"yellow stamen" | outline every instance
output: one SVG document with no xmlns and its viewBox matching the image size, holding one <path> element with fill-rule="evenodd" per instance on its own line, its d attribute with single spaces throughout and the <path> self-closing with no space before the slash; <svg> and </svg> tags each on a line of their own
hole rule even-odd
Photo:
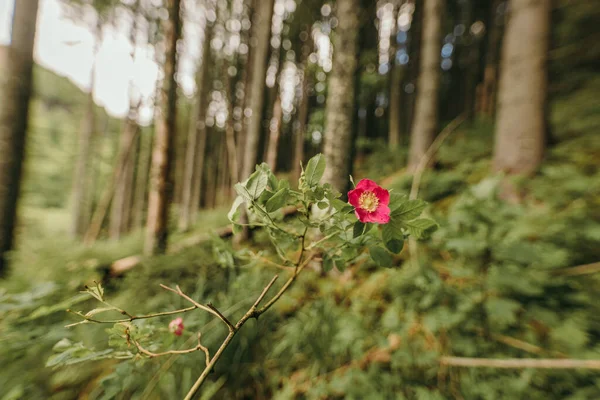
<svg viewBox="0 0 600 400">
<path fill-rule="evenodd" d="M 361 194 L 359 200 L 359 204 L 360 208 L 369 212 L 374 212 L 377 208 L 379 204 L 379 200 L 375 194 L 373 192 L 369 191 L 365 191 L 365 192 Z"/>
</svg>

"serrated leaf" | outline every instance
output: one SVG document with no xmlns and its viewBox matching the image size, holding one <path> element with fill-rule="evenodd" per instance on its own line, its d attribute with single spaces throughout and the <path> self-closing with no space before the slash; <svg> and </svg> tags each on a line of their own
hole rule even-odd
<svg viewBox="0 0 600 400">
<path fill-rule="evenodd" d="M 244 202 L 245 201 L 243 196 L 237 196 L 233 203 L 231 208 L 228 214 L 228 217 L 229 221 L 234 222 L 238 219 L 237 218 L 239 214 L 238 210 L 239 208 Z M 246 190 L 243 188 L 242 186 L 242 190 Z"/>
<path fill-rule="evenodd" d="M 245 186 L 240 183 L 236 183 L 234 186 L 236 193 L 249 203 L 253 200 L 251 196 Z"/>
<path fill-rule="evenodd" d="M 391 212 L 393 212 L 407 200 L 407 196 L 393 191 L 391 191 L 390 194 L 389 209 L 390 207 Z"/>
<path fill-rule="evenodd" d="M 364 234 L 366 225 L 360 221 L 356 221 L 353 227 L 353 238 L 356 238 Z"/>
<path fill-rule="evenodd" d="M 250 197 L 254 200 L 259 198 L 266 188 L 268 183 L 268 175 L 261 170 L 256 170 L 250 177 L 246 185 L 246 188 Z"/>
<path fill-rule="evenodd" d="M 386 250 L 381 247 L 377 246 L 373 246 L 369 248 L 369 252 L 372 259 L 378 266 L 389 268 L 393 266 L 393 259 L 391 255 Z"/>
<path fill-rule="evenodd" d="M 319 202 L 318 201 L 317 206 L 319 209 L 323 210 L 329 207 L 329 204 L 326 202 Z"/>
<path fill-rule="evenodd" d="M 326 165 L 325 162 L 325 157 L 320 153 L 313 157 L 308 161 L 307 166 L 305 172 L 305 181 L 308 186 L 314 186 L 318 184 L 324 173 Z"/>
<path fill-rule="evenodd" d="M 407 221 L 412 220 L 420 216 L 422 212 L 427 205 L 427 203 L 421 200 L 418 199 L 414 200 L 401 201 L 394 210 L 391 214 L 392 219 Z"/>
<path fill-rule="evenodd" d="M 405 229 L 407 229 L 410 234 L 411 235 L 418 239 L 425 239 L 438 228 L 437 223 L 429 219 L 422 218 L 411 221 L 403 221 L 402 224 Z"/>
<path fill-rule="evenodd" d="M 276 211 L 282 207 L 286 204 L 287 196 L 289 189 L 285 188 L 282 188 L 275 193 L 265 204 L 266 211 L 270 213 Z"/>
</svg>

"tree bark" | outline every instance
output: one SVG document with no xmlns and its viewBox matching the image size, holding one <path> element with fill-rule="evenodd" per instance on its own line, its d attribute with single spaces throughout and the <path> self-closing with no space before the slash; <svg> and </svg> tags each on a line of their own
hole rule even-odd
<svg viewBox="0 0 600 400">
<path fill-rule="evenodd" d="M 73 189 L 72 201 L 73 215 L 72 220 L 71 233 L 74 238 L 78 238 L 83 236 L 87 229 L 90 221 L 92 210 L 92 201 L 94 192 L 90 173 L 93 161 L 92 156 L 93 141 L 96 125 L 94 95 L 95 77 L 95 58 L 92 64 L 90 74 L 90 90 L 87 97 L 86 103 L 86 107 L 81 126 Z M 98 52 L 102 36 L 102 27 L 99 16 L 94 37 L 96 41 L 94 52 L 94 56 Z"/>
<path fill-rule="evenodd" d="M 187 151 L 186 153 L 182 197 L 178 222 L 178 228 L 182 231 L 187 231 L 195 220 L 199 203 L 199 195 L 201 188 L 202 175 L 204 164 L 204 155 L 206 144 L 205 111 L 207 103 L 206 100 L 206 90 L 205 86 L 208 87 L 209 71 L 208 65 L 211 53 L 210 46 L 213 31 L 211 23 L 206 20 L 205 35 L 203 43 L 202 59 L 196 73 L 196 83 L 197 89 L 194 107 L 191 114 L 191 118 L 188 135 Z"/>
<path fill-rule="evenodd" d="M 177 43 L 180 33 L 180 0 L 168 0 L 169 17 L 165 22 L 165 53 L 164 78 L 160 101 L 160 110 L 157 117 L 157 128 L 152 157 L 151 178 L 151 187 L 149 195 L 148 212 L 144 250 L 147 256 L 166 252 L 168 231 L 168 213 L 172 195 L 171 168 L 176 125 L 176 118 L 177 88 L 175 76 L 177 68 Z"/>
<path fill-rule="evenodd" d="M 4 275 L 7 271 L 7 264 L 6 253 L 12 249 L 14 231 L 16 223 L 18 201 L 23 165 L 28 121 L 29 103 L 32 90 L 33 54 L 38 6 L 38 0 L 20 0 L 15 2 L 15 7 L 13 20 L 11 45 L 6 50 L 6 57 L 0 60 L 0 98 L 4 102 L 0 108 L 0 264 L 0 275 Z"/>
<path fill-rule="evenodd" d="M 254 47 L 252 49 L 250 72 L 250 83 L 248 89 L 248 107 L 251 113 L 248 120 L 245 142 L 245 151 L 241 179 L 246 179 L 254 170 L 257 159 L 258 148 L 260 137 L 260 130 L 264 96 L 264 90 L 271 24 L 274 6 L 274 0 L 263 0 L 256 2 L 252 23 Z"/>
<path fill-rule="evenodd" d="M 135 178 L 135 187 L 133 203 L 133 215 L 132 228 L 135 229 L 143 228 L 146 205 L 148 182 L 152 148 L 152 135 L 151 131 L 146 133 L 140 133 L 138 148 L 138 157 Z"/>
<path fill-rule="evenodd" d="M 442 35 L 441 24 L 445 0 L 424 0 L 423 29 L 423 35 L 421 41 L 421 63 L 417 86 L 417 94 L 414 119 L 409 154 L 409 170 L 414 171 L 423 156 L 435 138 L 436 130 L 438 126 L 438 104 L 440 81 L 440 52 Z"/>
<path fill-rule="evenodd" d="M 512 174 L 533 174 L 541 162 L 544 152 L 546 95 L 547 85 L 547 56 L 549 43 L 551 0 L 512 0 L 504 40 L 502 52 L 500 86 L 499 86 L 493 166 L 494 170 Z"/>
<path fill-rule="evenodd" d="M 281 127 L 283 118 L 283 111 L 281 103 L 281 97 L 278 92 L 273 108 L 273 115 L 270 122 L 269 127 L 268 146 L 266 158 L 266 162 L 271 168 L 271 170 L 275 173 L 277 169 L 277 156 L 281 131 Z M 276 86 L 279 93 L 279 85 Z"/>
<path fill-rule="evenodd" d="M 337 0 L 337 12 L 338 24 L 335 35 L 333 61 L 326 104 L 324 148 L 324 153 L 327 166 L 323 180 L 329 183 L 338 191 L 345 192 L 347 188 L 351 171 L 350 156 L 352 148 L 352 127 L 354 114 L 355 80 L 355 74 L 357 67 L 357 57 L 359 22 L 358 16 L 360 8 L 359 0 Z"/>
<path fill-rule="evenodd" d="M 293 184 L 298 182 L 301 172 L 301 164 L 304 160 L 304 149 L 306 133 L 306 128 L 308 120 L 309 100 L 309 90 L 310 84 L 309 71 L 308 67 L 309 63 L 308 56 L 310 55 L 312 48 L 312 43 L 310 31 L 306 33 L 309 38 L 303 46 L 302 53 L 302 70 L 301 97 L 298 112 L 298 124 L 294 140 L 294 160 L 292 166 L 292 180 Z"/>
<path fill-rule="evenodd" d="M 498 49 L 501 37 L 501 28 L 497 22 L 497 11 L 500 0 L 493 0 L 491 6 L 490 15 L 488 25 L 488 39 L 485 62 L 483 82 L 480 86 L 480 97 L 477 107 L 477 111 L 481 114 L 491 117 L 495 114 L 495 108 L 497 87 L 498 65 Z"/>
<path fill-rule="evenodd" d="M 390 79 L 390 83 L 389 128 L 388 142 L 391 149 L 395 149 L 399 147 L 402 139 L 401 116 L 402 81 L 404 69 L 401 66 L 393 64 Z M 395 59 L 395 54 L 392 55 Z"/>
</svg>

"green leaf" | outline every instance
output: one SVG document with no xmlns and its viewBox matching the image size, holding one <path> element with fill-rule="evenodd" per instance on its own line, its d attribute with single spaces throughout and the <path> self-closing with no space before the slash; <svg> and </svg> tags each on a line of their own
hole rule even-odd
<svg viewBox="0 0 600 400">
<path fill-rule="evenodd" d="M 246 202 L 250 203 L 253 199 L 244 185 L 240 183 L 236 183 L 234 186 L 235 191 L 239 194 L 238 195 L 242 197 Z"/>
<path fill-rule="evenodd" d="M 360 221 L 356 221 L 356 222 L 353 227 L 353 238 L 356 238 L 364 234 L 366 225 Z"/>
<path fill-rule="evenodd" d="M 307 165 L 305 172 L 305 181 L 308 186 L 314 186 L 318 184 L 324 173 L 326 164 L 325 163 L 325 157 L 320 153 L 310 159 Z"/>
<path fill-rule="evenodd" d="M 393 191 L 391 191 L 390 194 L 390 198 L 389 207 L 391 211 L 392 212 L 393 212 L 399 207 L 407 200 L 407 196 Z"/>
<path fill-rule="evenodd" d="M 401 221 L 397 219 L 392 218 L 387 224 L 383 225 L 382 230 L 382 239 L 386 248 L 392 252 L 397 254 L 401 251 L 403 247 L 404 237 L 404 233 L 402 227 L 403 226 Z"/>
<path fill-rule="evenodd" d="M 427 205 L 427 203 L 418 199 L 414 200 L 410 200 L 399 203 L 391 214 L 392 219 L 407 221 L 412 220 L 420 216 L 422 212 Z"/>
<path fill-rule="evenodd" d="M 243 196 L 237 196 L 233 203 L 231 208 L 228 214 L 228 217 L 229 221 L 234 222 L 236 221 L 239 214 L 238 210 L 241 204 L 242 205 L 243 204 L 245 200 Z M 245 191 L 244 187 L 240 188 Z M 237 186 L 236 189 L 237 191 Z"/>
<path fill-rule="evenodd" d="M 334 265 L 333 262 L 333 260 L 329 257 L 325 256 L 323 259 L 323 270 L 324 272 L 328 272 L 332 270 Z"/>
<path fill-rule="evenodd" d="M 329 207 L 329 204 L 326 202 L 320 201 L 322 202 L 318 202 L 317 205 L 319 209 L 323 210 Z"/>
<path fill-rule="evenodd" d="M 408 231 L 411 235 L 418 239 L 424 239 L 430 236 L 438 227 L 437 223 L 429 219 L 422 218 L 411 221 L 403 221 L 402 224 Z"/>
<path fill-rule="evenodd" d="M 288 193 L 289 189 L 285 188 L 282 188 L 275 193 L 266 203 L 265 206 L 266 210 L 270 213 L 275 211 L 283 207 L 286 203 Z"/>
<path fill-rule="evenodd" d="M 258 199 L 267 187 L 268 181 L 268 176 L 262 170 L 256 170 L 250 177 L 246 185 L 246 189 L 253 200 Z"/>
<path fill-rule="evenodd" d="M 391 255 L 387 251 L 381 247 L 377 246 L 373 246 L 369 248 L 370 255 L 374 262 L 379 266 L 389 268 L 393 266 L 393 259 Z"/>
</svg>

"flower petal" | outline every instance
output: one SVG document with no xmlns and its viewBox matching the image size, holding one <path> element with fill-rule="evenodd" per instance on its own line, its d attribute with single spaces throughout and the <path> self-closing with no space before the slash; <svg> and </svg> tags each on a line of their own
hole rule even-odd
<svg viewBox="0 0 600 400">
<path fill-rule="evenodd" d="M 378 186 L 374 190 L 373 188 L 373 193 L 377 196 L 380 205 L 385 205 L 386 207 L 389 203 L 390 198 L 389 191 L 385 189 Z"/>
<path fill-rule="evenodd" d="M 376 212 L 371 213 L 371 217 L 375 223 L 383 224 L 387 224 L 390 220 L 390 208 L 386 205 L 381 205 L 374 211 Z"/>
<path fill-rule="evenodd" d="M 362 194 L 363 194 L 364 190 L 359 188 L 351 190 L 348 193 L 348 202 L 357 209 L 359 206 L 359 199 Z"/>
<path fill-rule="evenodd" d="M 359 207 L 356 207 L 355 210 L 355 214 L 359 221 L 364 223 L 369 222 L 370 222 L 369 219 L 371 213 Z"/>
<path fill-rule="evenodd" d="M 356 185 L 356 189 L 361 189 L 364 191 L 373 191 L 374 189 L 379 187 L 374 181 L 367 179 L 363 179 L 359 181 L 360 182 Z"/>
</svg>

